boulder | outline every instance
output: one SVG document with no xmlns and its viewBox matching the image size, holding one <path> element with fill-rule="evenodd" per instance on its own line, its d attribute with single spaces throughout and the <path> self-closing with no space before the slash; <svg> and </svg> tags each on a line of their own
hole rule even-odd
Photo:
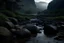
<svg viewBox="0 0 64 43">
<path fill-rule="evenodd" d="M 44 34 L 47 36 L 55 36 L 57 34 L 57 30 L 53 27 L 55 26 L 45 25 L 44 28 Z"/>
<path fill-rule="evenodd" d="M 11 33 L 7 28 L 0 26 L 0 43 L 11 43 Z"/>
<path fill-rule="evenodd" d="M 11 34 L 11 33 L 7 28 L 3 27 L 0 26 L 0 35 L 6 36 L 10 36 Z"/>
<path fill-rule="evenodd" d="M 19 24 L 18 23 L 18 20 L 15 18 L 9 17 L 8 19 L 15 25 Z"/>
<path fill-rule="evenodd" d="M 39 29 L 37 29 L 37 27 L 33 25 L 26 25 L 24 28 L 28 29 L 31 33 L 33 35 L 37 36 L 38 31 L 39 33 Z"/>
<path fill-rule="evenodd" d="M 0 26 L 6 27 L 6 28 L 10 30 L 10 29 L 14 27 L 14 23 L 13 25 L 10 21 L 2 21 L 1 19 L 0 24 Z"/>
</svg>

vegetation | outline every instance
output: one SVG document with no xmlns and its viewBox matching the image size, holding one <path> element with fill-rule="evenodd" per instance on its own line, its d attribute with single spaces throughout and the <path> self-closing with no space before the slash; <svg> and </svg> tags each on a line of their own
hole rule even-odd
<svg viewBox="0 0 64 43">
<path fill-rule="evenodd" d="M 32 16 L 34 15 L 25 15 L 28 14 L 33 13 L 30 11 L 26 11 L 25 14 L 19 13 L 18 9 L 19 10 L 22 8 L 18 6 L 22 6 L 16 3 L 23 2 L 20 0 L 14 0 L 16 1 L 10 0 L 5 0 L 7 1 L 3 0 L 0 0 L 0 20 L 4 20 L 4 21 L 8 18 L 6 17 L 11 17 L 15 18 L 19 20 L 26 20 L 27 19 L 28 20 L 34 17 Z M 17 13 L 17 11 L 18 11 L 18 12 Z"/>
<path fill-rule="evenodd" d="M 1 13 L 0 14 L 0 20 L 8 21 L 7 17 L 8 18 L 6 15 L 5 15 Z"/>
</svg>

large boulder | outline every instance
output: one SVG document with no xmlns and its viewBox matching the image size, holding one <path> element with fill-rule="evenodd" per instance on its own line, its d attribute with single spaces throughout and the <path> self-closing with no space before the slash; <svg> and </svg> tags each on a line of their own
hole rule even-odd
<svg viewBox="0 0 64 43">
<path fill-rule="evenodd" d="M 11 33 L 7 28 L 0 26 L 0 43 L 11 43 Z"/>
<path fill-rule="evenodd" d="M 9 21 L 4 21 L 0 20 L 0 26 L 1 26 L 5 27 L 10 30 L 13 28 L 14 28 L 14 24 Z"/>
<path fill-rule="evenodd" d="M 24 28 L 28 29 L 30 31 L 32 35 L 37 36 L 38 31 L 39 33 L 39 29 L 37 29 L 37 27 L 33 25 L 26 25 Z"/>
<path fill-rule="evenodd" d="M 0 35 L 6 36 L 10 36 L 11 34 L 11 33 L 7 28 L 3 27 L 0 26 Z"/>
<path fill-rule="evenodd" d="M 19 30 L 14 32 L 17 37 L 22 39 L 25 38 L 29 38 L 31 34 L 31 32 L 29 30 L 25 29 L 21 29 Z"/>
<path fill-rule="evenodd" d="M 47 36 L 51 36 L 49 37 L 54 36 L 57 34 L 57 28 L 52 25 L 53 26 L 47 25 L 45 25 L 44 28 L 44 34 Z"/>
<path fill-rule="evenodd" d="M 31 32 L 29 30 L 25 29 L 21 29 L 19 30 L 14 32 L 15 36 L 16 36 L 17 42 L 22 43 L 23 43 L 29 40 L 31 36 Z"/>
<path fill-rule="evenodd" d="M 18 20 L 14 18 L 10 17 L 8 19 L 15 25 L 19 24 L 18 23 Z"/>
</svg>

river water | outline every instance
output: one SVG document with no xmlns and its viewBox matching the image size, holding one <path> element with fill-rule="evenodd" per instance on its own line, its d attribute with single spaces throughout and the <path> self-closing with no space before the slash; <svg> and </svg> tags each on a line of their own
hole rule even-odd
<svg viewBox="0 0 64 43">
<path fill-rule="evenodd" d="M 25 43 L 64 43 L 64 41 L 60 41 L 54 40 L 54 37 L 50 38 L 44 35 L 44 30 L 41 30 L 41 33 L 38 33 L 37 37 L 33 38 L 32 38 L 28 41 Z"/>
</svg>

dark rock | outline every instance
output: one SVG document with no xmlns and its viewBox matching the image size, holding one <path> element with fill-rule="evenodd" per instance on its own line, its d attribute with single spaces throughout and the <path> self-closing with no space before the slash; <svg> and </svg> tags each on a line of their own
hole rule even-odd
<svg viewBox="0 0 64 43">
<path fill-rule="evenodd" d="M 26 25 L 24 28 L 28 29 L 31 33 L 31 34 L 36 35 L 37 35 L 37 34 L 39 31 L 36 26 L 32 25 Z"/>
<path fill-rule="evenodd" d="M 25 29 L 21 29 L 21 30 L 14 32 L 14 33 L 18 39 L 30 38 L 31 36 L 31 32 L 29 30 Z"/>
<path fill-rule="evenodd" d="M 49 3 L 48 8 L 48 10 L 53 10 L 64 9 L 64 5 L 62 4 L 64 4 L 64 0 L 53 0 L 53 1 Z"/>
<path fill-rule="evenodd" d="M 49 25 L 45 25 L 44 28 L 44 34 L 47 36 L 55 36 L 57 34 L 57 30 L 54 29 L 54 28 Z"/>
<path fill-rule="evenodd" d="M 7 28 L 3 27 L 0 26 L 0 35 L 6 36 L 10 36 L 11 34 L 11 33 Z"/>
<path fill-rule="evenodd" d="M 10 17 L 8 19 L 15 25 L 19 24 L 18 23 L 18 20 L 14 18 Z"/>
<path fill-rule="evenodd" d="M 14 24 L 8 21 L 2 21 L 1 19 L 0 23 L 0 27 L 1 26 L 5 27 L 10 30 L 12 28 L 14 28 Z"/>
<path fill-rule="evenodd" d="M 11 43 L 11 33 L 7 28 L 3 27 L 0 26 L 0 43 Z"/>
<path fill-rule="evenodd" d="M 63 39 L 64 41 L 64 36 L 59 36 L 54 38 L 56 40 L 62 41 Z"/>
</svg>

